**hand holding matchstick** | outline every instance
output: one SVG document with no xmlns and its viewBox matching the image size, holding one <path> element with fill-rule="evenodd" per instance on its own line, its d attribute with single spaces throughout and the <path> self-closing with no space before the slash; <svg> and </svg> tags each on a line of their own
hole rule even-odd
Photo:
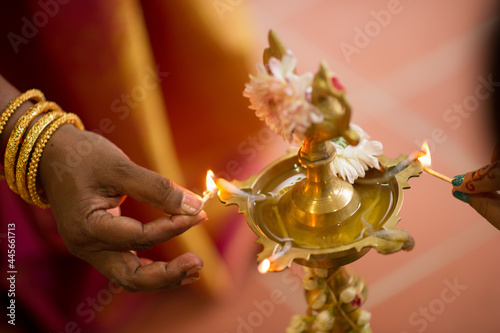
<svg viewBox="0 0 500 333">
<path fill-rule="evenodd" d="M 458 175 L 453 178 L 452 183 L 454 187 L 452 193 L 454 197 L 468 204 L 472 207 L 495 227 L 500 230 L 500 161 L 498 160 L 486 166 L 477 170 Z"/>
</svg>

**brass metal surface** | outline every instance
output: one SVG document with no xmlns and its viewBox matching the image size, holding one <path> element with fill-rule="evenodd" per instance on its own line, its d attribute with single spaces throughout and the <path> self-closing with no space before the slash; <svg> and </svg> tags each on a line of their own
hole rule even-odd
<svg viewBox="0 0 500 333">
<path fill-rule="evenodd" d="M 418 162 L 413 163 L 385 184 L 359 185 L 355 183 L 353 187 L 361 198 L 361 204 L 354 216 L 337 225 L 315 225 L 312 221 L 307 224 L 295 219 L 291 209 L 286 205 L 297 183 L 306 178 L 307 171 L 300 163 L 296 153 L 291 153 L 276 160 L 259 173 L 244 181 L 233 181 L 232 184 L 250 194 L 250 196 L 241 196 L 219 190 L 219 199 L 228 205 L 234 204 L 239 206 L 239 212 L 244 214 L 249 226 L 258 237 L 257 243 L 263 245 L 263 250 L 257 257 L 258 262 L 272 255 L 276 248 L 282 247 L 285 241 L 292 241 L 292 247 L 280 258 L 272 263 L 269 271 L 280 271 L 290 266 L 293 261 L 305 266 L 321 268 L 337 268 L 357 260 L 373 248 L 382 253 L 392 253 L 403 249 L 410 250 L 414 241 L 406 232 L 397 228 L 398 214 L 403 204 L 403 189 L 409 188 L 408 179 L 422 173 L 422 165 Z M 380 155 L 379 160 L 383 170 L 388 170 L 407 157 L 400 156 L 394 160 Z M 384 171 L 369 170 L 365 179 L 378 178 Z M 322 214 L 310 214 L 309 218 L 319 219 Z"/>
<path fill-rule="evenodd" d="M 244 181 L 233 180 L 230 184 L 238 190 L 232 191 L 218 190 L 219 199 L 227 205 L 235 204 L 244 215 L 249 226 L 258 237 L 257 243 L 264 247 L 256 260 L 270 262 L 269 271 L 283 271 L 294 262 L 315 269 L 329 269 L 322 279 L 322 288 L 306 291 L 306 299 L 311 304 L 328 289 L 330 297 L 323 307 L 333 313 L 331 305 L 339 309 L 335 312 L 336 323 L 328 332 L 360 332 L 361 326 L 352 321 L 362 315 L 359 308 L 366 298 L 367 287 L 359 276 L 348 272 L 342 267 L 360 258 L 373 248 L 382 254 L 413 249 L 414 241 L 407 231 L 396 228 L 403 201 L 403 189 L 409 188 L 408 179 L 422 174 L 422 164 L 418 161 L 409 162 L 406 156 L 391 159 L 382 155 L 378 156 L 380 169 L 368 169 L 361 182 L 352 184 L 336 176 L 332 170 L 332 162 L 337 156 L 332 140 L 342 137 L 349 145 L 357 145 L 361 137 L 350 126 L 351 109 L 342 87 L 334 84 L 335 77 L 323 61 L 313 80 L 310 102 L 321 111 L 323 121 L 312 124 L 307 130 L 300 150 L 281 157 L 271 163 L 257 175 L 253 175 Z M 273 57 L 280 59 L 288 51 L 272 30 L 269 35 L 269 46 L 264 53 L 264 65 Z M 339 293 L 348 286 L 353 288 L 363 302 L 342 305 L 336 300 Z M 403 160 L 407 161 L 393 170 L 394 177 L 387 172 Z M 315 317 L 319 310 L 315 312 L 308 308 L 308 317 Z M 313 329 L 309 322 L 307 331 L 312 333 Z"/>
</svg>

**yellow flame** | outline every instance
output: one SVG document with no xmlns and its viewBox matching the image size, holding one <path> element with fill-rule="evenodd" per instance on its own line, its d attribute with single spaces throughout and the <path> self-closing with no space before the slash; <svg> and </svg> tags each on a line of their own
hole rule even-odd
<svg viewBox="0 0 500 333">
<path fill-rule="evenodd" d="M 207 190 L 211 192 L 215 190 L 216 190 L 217 187 L 215 182 L 213 178 L 214 178 L 215 175 L 214 174 L 211 170 L 208 170 L 206 178 L 206 184 Z"/>
<path fill-rule="evenodd" d="M 421 149 L 425 154 L 419 157 L 418 159 L 422 164 L 425 167 L 430 167 L 431 165 L 431 156 L 429 146 L 426 140 L 422 145 Z"/>
<path fill-rule="evenodd" d="M 266 258 L 258 265 L 258 271 L 262 274 L 264 274 L 268 272 L 271 264 L 270 260 Z"/>
</svg>

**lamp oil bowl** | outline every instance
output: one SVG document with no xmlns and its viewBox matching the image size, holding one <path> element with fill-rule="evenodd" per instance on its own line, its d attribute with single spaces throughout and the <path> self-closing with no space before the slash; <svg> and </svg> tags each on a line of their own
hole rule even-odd
<svg viewBox="0 0 500 333">
<path fill-rule="evenodd" d="M 406 231 L 398 229 L 399 214 L 403 201 L 403 189 L 409 188 L 408 179 L 422 173 L 422 167 L 419 162 L 411 163 L 405 169 L 388 179 L 382 176 L 407 157 L 391 159 L 381 155 L 377 156 L 377 168 L 368 168 L 361 177 L 352 183 L 337 176 L 332 168 L 337 152 L 332 140 L 340 140 L 355 147 L 360 141 L 360 135 L 350 125 L 351 108 L 345 96 L 345 92 L 325 63 L 321 64 L 318 71 L 304 90 L 305 100 L 298 99 L 288 104 L 286 99 L 296 93 L 307 79 L 299 77 L 290 71 L 290 59 L 286 58 L 289 53 L 272 30 L 269 35 L 270 47 L 264 51 L 264 69 L 253 91 L 263 95 L 262 103 L 267 103 L 266 121 L 274 131 L 287 139 L 290 130 L 303 141 L 299 152 L 292 152 L 274 161 L 259 173 L 244 181 L 234 181 L 230 184 L 240 190 L 236 192 L 219 189 L 219 199 L 228 205 L 237 204 L 254 233 L 259 237 L 256 242 L 264 247 L 257 259 L 262 265 L 262 271 L 283 271 L 294 262 L 307 268 L 304 286 L 309 307 L 305 316 L 293 318 L 287 331 L 306 332 L 370 332 L 367 312 L 360 309 L 366 298 L 367 288 L 360 276 L 342 267 L 364 256 L 372 248 L 383 254 L 413 249 L 413 239 Z M 305 104 L 310 103 L 305 111 L 315 114 L 309 118 L 292 113 Z M 307 126 L 292 122 L 293 117 L 306 120 Z M 271 81 L 267 87 L 263 82 L 267 79 Z M 261 109 L 256 112 L 263 119 Z M 269 94 L 266 87 L 273 91 Z M 286 104 L 284 108 L 279 103 Z"/>
<path fill-rule="evenodd" d="M 403 202 L 403 189 L 408 188 L 407 179 L 422 172 L 421 165 L 417 163 L 412 164 L 387 183 L 363 184 L 350 184 L 334 176 L 328 180 L 309 178 L 310 174 L 316 172 L 300 163 L 300 158 L 295 152 L 281 158 L 272 163 L 259 174 L 244 181 L 232 181 L 234 185 L 251 195 L 243 196 L 224 191 L 219 191 L 219 198 L 228 205 L 236 204 L 245 217 L 250 227 L 259 238 L 256 242 L 263 245 L 264 249 L 258 256 L 259 262 L 281 250 L 286 242 L 291 242 L 292 246 L 281 257 L 270 263 L 269 271 L 280 271 L 290 266 L 293 261 L 308 267 L 334 269 L 357 260 L 373 248 L 382 253 L 392 253 L 402 249 L 410 251 L 413 246 L 413 239 L 405 231 L 397 229 L 398 215 Z M 383 170 L 389 169 L 405 158 L 403 156 L 394 160 L 379 156 Z M 378 170 L 370 170 L 364 179 L 378 178 L 382 172 Z M 325 184 L 331 188 L 324 188 Z"/>
</svg>

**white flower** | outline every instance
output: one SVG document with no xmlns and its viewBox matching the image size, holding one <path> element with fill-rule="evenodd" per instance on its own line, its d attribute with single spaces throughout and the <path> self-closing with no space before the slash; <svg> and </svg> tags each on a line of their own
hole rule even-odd
<svg viewBox="0 0 500 333">
<path fill-rule="evenodd" d="M 335 318 L 330 314 L 328 310 L 322 310 L 317 316 L 314 322 L 315 325 L 319 330 L 324 331 L 330 331 L 333 327 Z"/>
<path fill-rule="evenodd" d="M 348 287 L 341 292 L 339 297 L 341 302 L 344 303 L 348 303 L 352 302 L 355 298 L 357 294 L 356 289 L 353 287 Z"/>
<path fill-rule="evenodd" d="M 300 315 L 293 315 L 291 319 L 289 325 L 286 330 L 286 333 L 300 333 L 304 331 L 307 327 L 306 322 L 304 317 Z"/>
<path fill-rule="evenodd" d="M 314 301 L 311 305 L 311 308 L 315 310 L 317 310 L 324 306 L 326 302 L 327 298 L 327 296 L 325 293 L 321 293 Z"/>
<path fill-rule="evenodd" d="M 331 165 L 333 173 L 352 183 L 359 177 L 364 177 L 366 172 L 370 167 L 380 169 L 378 158 L 375 156 L 383 154 L 383 147 L 381 142 L 368 140 L 369 137 L 359 126 L 352 124 L 349 126 L 360 135 L 360 140 L 357 146 L 348 145 L 343 138 L 334 140 L 333 143 L 337 151 L 337 155 Z"/>
<path fill-rule="evenodd" d="M 313 276 L 304 276 L 302 283 L 305 290 L 314 290 L 318 288 L 318 283 L 317 279 Z"/>
<path fill-rule="evenodd" d="M 322 122 L 324 118 L 320 110 L 310 103 L 313 77 L 313 73 L 306 73 L 300 76 L 294 73 L 296 63 L 296 59 L 289 50 L 281 60 L 271 57 L 268 62 L 269 74 L 266 68 L 263 64 L 257 64 L 258 75 L 254 76 L 250 75 L 250 82 L 245 85 L 244 96 L 249 98 L 251 103 L 250 108 L 256 111 L 256 115 L 262 120 L 276 133 L 290 142 L 293 140 L 294 135 L 303 140 L 306 130 L 314 123 Z"/>
<path fill-rule="evenodd" d="M 362 309 L 357 319 L 357 324 L 360 326 L 362 326 L 368 323 L 371 319 L 371 313 L 367 311 L 363 310 Z"/>
</svg>

